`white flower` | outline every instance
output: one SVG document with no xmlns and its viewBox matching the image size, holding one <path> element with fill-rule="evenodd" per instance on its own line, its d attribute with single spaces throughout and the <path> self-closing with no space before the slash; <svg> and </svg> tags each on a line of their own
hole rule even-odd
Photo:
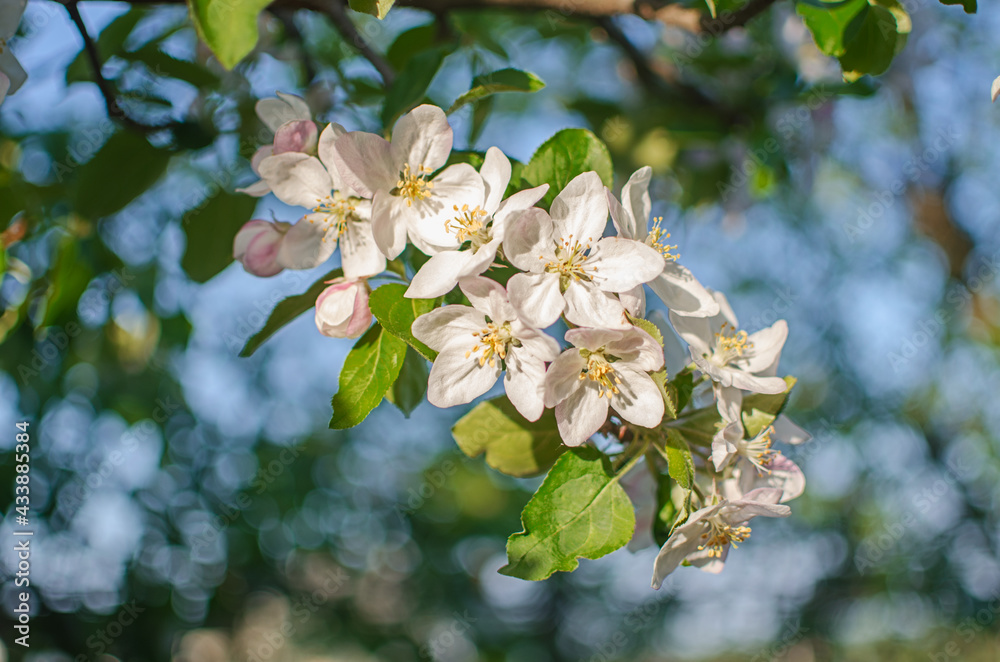
<svg viewBox="0 0 1000 662">
<path fill-rule="evenodd" d="M 323 335 L 338 338 L 358 338 L 369 328 L 372 318 L 368 304 L 369 296 L 369 288 L 365 279 L 353 280 L 345 278 L 338 278 L 326 282 L 331 285 L 323 291 L 316 300 L 315 311 L 316 326 Z"/>
<path fill-rule="evenodd" d="M 709 291 L 696 280 L 690 271 L 676 262 L 678 256 L 669 252 L 677 247 L 665 243 L 670 234 L 662 231 L 660 218 L 654 219 L 652 229 L 646 229 L 651 210 L 651 200 L 648 190 L 652 169 L 647 166 L 635 171 L 623 188 L 621 204 L 607 188 L 606 194 L 613 222 L 621 237 L 636 240 L 654 248 L 663 256 L 665 263 L 662 273 L 648 283 L 650 287 L 670 310 L 680 315 L 699 317 L 715 316 L 719 311 L 719 306 Z M 644 296 L 640 285 L 636 291 L 630 292 L 630 296 L 641 301 Z M 634 314 L 641 316 L 641 311 L 629 310 Z M 623 295 L 622 299 L 628 308 L 627 298 Z"/>
<path fill-rule="evenodd" d="M 251 166 L 254 173 L 260 176 L 259 164 L 267 157 L 288 152 L 316 153 L 318 138 L 318 130 L 311 118 L 311 112 L 305 101 L 299 97 L 278 92 L 277 97 L 260 99 L 255 106 L 256 113 L 260 119 L 274 134 L 273 144 L 260 147 L 251 159 Z M 270 186 L 262 179 L 246 187 L 235 190 L 256 197 L 261 197 L 271 192 Z"/>
<path fill-rule="evenodd" d="M 0 0 L 0 104 L 5 99 L 6 95 L 15 93 L 28 77 L 26 73 L 9 48 L 7 41 L 14 36 L 26 7 L 27 0 Z"/>
<path fill-rule="evenodd" d="M 805 488 L 805 475 L 794 462 L 771 447 L 776 438 L 786 442 L 789 437 L 776 437 L 776 427 L 783 418 L 785 423 L 782 427 L 783 431 L 802 430 L 782 416 L 775 421 L 775 425 L 764 428 L 753 439 L 745 440 L 743 424 L 738 420 L 731 421 L 715 435 L 712 445 L 712 458 L 717 471 L 721 471 L 735 460 L 736 464 L 733 471 L 733 480 L 729 485 L 730 489 L 722 491 L 731 499 L 761 487 L 770 487 L 782 490 L 780 502 L 784 503 L 800 496 Z M 800 443 L 805 439 L 800 437 L 791 441 Z"/>
<path fill-rule="evenodd" d="M 718 503 L 701 509 L 693 513 L 687 521 L 676 529 L 662 547 L 655 561 L 652 588 L 658 589 L 666 576 L 675 570 L 683 559 L 705 571 L 717 573 L 722 570 L 730 547 L 743 542 L 750 536 L 751 530 L 746 524 L 755 516 L 778 517 L 788 517 L 791 511 L 788 506 L 778 504 L 782 490 L 771 488 L 761 488 L 745 494 L 741 499 L 733 501 L 723 499 Z"/>
<path fill-rule="evenodd" d="M 601 238 L 607 223 L 608 210 L 602 182 L 594 171 L 576 176 L 554 200 L 549 213 L 533 208 L 526 211 L 507 229 L 503 245 L 505 254 L 513 265 L 527 272 L 513 276 L 508 284 L 511 300 L 521 316 L 535 326 L 543 328 L 555 322 L 564 311 L 569 320 L 577 325 L 624 329 L 629 326 L 621 303 L 612 293 L 628 291 L 654 278 L 663 271 L 663 259 L 658 251 L 640 242 L 621 238 Z"/>
<path fill-rule="evenodd" d="M 377 135 L 364 132 L 349 132 L 337 139 L 336 164 L 345 179 L 361 196 L 372 200 L 372 220 L 376 243 L 387 257 L 395 259 L 405 248 L 407 237 L 419 249 L 429 255 L 455 247 L 455 238 L 446 227 L 446 223 L 454 214 L 454 206 L 481 204 L 484 197 L 484 181 L 470 164 L 456 164 L 445 169 L 435 177 L 430 176 L 445 164 L 451 151 L 453 134 L 444 111 L 435 106 L 422 105 L 400 118 L 394 126 L 391 143 Z"/>
<path fill-rule="evenodd" d="M 670 312 L 670 320 L 678 334 L 688 343 L 691 356 L 698 368 L 715 382 L 721 413 L 738 389 L 767 394 L 783 393 L 788 386 L 783 379 L 773 376 L 788 332 L 786 321 L 779 320 L 769 327 L 750 335 L 738 329 L 738 322 L 723 294 L 714 292 L 721 313 L 711 318 L 686 317 Z"/>
<path fill-rule="evenodd" d="M 336 139 L 346 133 L 342 126 L 331 124 L 321 133 L 318 144 L 318 157 L 300 152 L 287 152 L 270 156 L 260 161 L 259 172 L 269 187 L 282 202 L 311 210 L 297 225 L 303 228 L 287 239 L 285 267 L 300 269 L 312 268 L 326 261 L 336 249 L 339 242 L 345 276 L 354 279 L 371 276 L 383 272 L 387 262 L 373 240 L 370 216 L 372 203 L 357 196 L 344 181 L 336 167 Z"/>
<path fill-rule="evenodd" d="M 511 163 L 497 147 L 491 147 L 486 153 L 480 173 L 485 185 L 484 198 L 474 206 L 453 207 L 453 216 L 445 222 L 446 230 L 454 235 L 454 250 L 440 252 L 430 258 L 415 275 L 406 293 L 410 298 L 433 298 L 451 291 L 462 278 L 479 275 L 493 263 L 510 221 L 542 198 L 548 189 L 548 184 L 521 191 L 504 200 L 502 198 L 511 177 Z"/>
<path fill-rule="evenodd" d="M 545 382 L 545 407 L 554 407 L 559 431 L 565 445 L 578 446 L 584 443 L 606 422 L 609 405 L 625 420 L 641 427 L 652 428 L 661 422 L 664 412 L 664 402 L 658 387 L 647 373 L 659 370 L 663 365 L 662 347 L 648 333 L 634 326 L 625 330 L 582 328 L 568 330 L 564 338 L 575 346 L 560 354 L 550 366 Z"/>
<path fill-rule="evenodd" d="M 543 412 L 543 393 L 545 374 L 545 363 L 556 358 L 560 347 L 554 339 L 522 322 L 509 302 L 504 288 L 494 281 L 481 277 L 462 279 L 459 285 L 473 306 L 451 305 L 436 309 L 416 319 L 412 326 L 413 335 L 439 353 L 430 372 L 427 398 L 432 404 L 443 408 L 467 403 L 488 391 L 496 382 L 502 371 L 506 369 L 504 384 L 507 396 L 521 414 L 529 420 L 537 420 Z"/>
</svg>

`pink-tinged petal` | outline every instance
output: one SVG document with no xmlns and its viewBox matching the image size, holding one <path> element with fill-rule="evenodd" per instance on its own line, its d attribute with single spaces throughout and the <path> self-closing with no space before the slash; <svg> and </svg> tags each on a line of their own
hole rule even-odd
<svg viewBox="0 0 1000 662">
<path fill-rule="evenodd" d="M 676 314 L 671 311 L 669 315 L 670 321 L 675 331 L 690 347 L 693 356 L 711 355 L 714 337 L 711 325 L 708 319 L 682 316 Z"/>
<path fill-rule="evenodd" d="M 507 370 L 504 381 L 505 392 L 511 402 L 521 415 L 530 421 L 537 421 L 541 416 L 544 410 L 543 404 L 545 389 L 545 366 L 543 362 L 517 348 L 510 348 L 505 362 Z"/>
<path fill-rule="evenodd" d="M 478 334 L 487 324 L 484 315 L 471 307 L 462 305 L 448 305 L 433 310 L 417 318 L 411 326 L 411 331 L 415 337 L 432 349 L 440 351 L 450 344 L 462 347 L 463 351 L 470 350 L 476 343 Z"/>
<path fill-rule="evenodd" d="M 260 163 L 266 158 L 274 155 L 274 149 L 273 145 L 265 145 L 257 149 L 251 159 L 251 165 L 253 172 L 259 175 L 259 171 Z"/>
<path fill-rule="evenodd" d="M 392 160 L 390 143 L 380 136 L 364 132 L 348 132 L 336 138 L 332 157 L 336 165 L 336 170 L 347 185 L 362 197 L 372 199 L 378 191 L 387 193 L 396 186 L 400 175 L 400 166 Z"/>
<path fill-rule="evenodd" d="M 552 407 L 565 400 L 575 391 L 583 387 L 580 377 L 587 365 L 587 361 L 583 358 L 578 349 L 572 348 L 560 354 L 551 364 L 546 375 L 544 387 L 544 407 Z"/>
<path fill-rule="evenodd" d="M 564 444 L 568 446 L 579 446 L 583 444 L 600 429 L 607 420 L 608 408 L 609 404 L 607 399 L 599 396 L 597 388 L 587 379 L 583 385 L 570 393 L 567 398 L 555 406 L 555 414 L 557 421 L 557 426 Z"/>
<path fill-rule="evenodd" d="M 488 278 L 482 277 L 467 277 L 460 282 L 461 290 L 469 300 L 473 307 L 486 315 L 495 323 L 499 324 L 516 319 L 516 312 L 509 302 L 506 291 L 502 285 Z"/>
<path fill-rule="evenodd" d="M 618 299 L 612 294 L 602 291 L 592 284 L 581 281 L 571 281 L 568 286 L 564 295 L 566 306 L 566 316 L 569 321 L 578 325 L 592 327 L 600 327 L 616 329 L 625 329 L 631 326 L 626 317 L 624 308 Z"/>
<path fill-rule="evenodd" d="M 693 518 L 675 530 L 661 548 L 655 560 L 652 582 L 652 588 L 659 589 L 664 579 L 676 569 L 685 558 L 696 551 L 701 542 L 701 534 L 707 530 L 707 524 L 697 519 Z"/>
<path fill-rule="evenodd" d="M 339 137 L 348 133 L 340 124 L 330 123 L 320 135 L 317 150 L 317 155 L 330 174 L 334 190 L 341 191 L 345 196 L 353 193 L 346 184 L 337 167 L 337 157 L 336 142 Z"/>
<path fill-rule="evenodd" d="M 314 153 L 317 147 L 319 134 L 315 123 L 310 120 L 296 120 L 282 125 L 275 133 L 273 148 L 274 154 L 278 154 L 291 152 Z"/>
<path fill-rule="evenodd" d="M 275 275 L 281 271 L 283 267 L 276 260 L 278 252 L 285 234 L 289 227 L 286 223 L 279 224 L 257 219 L 247 222 L 235 236 L 233 248 L 234 259 L 240 262 L 248 272 L 261 277 L 267 277 Z"/>
<path fill-rule="evenodd" d="M 380 190 L 374 197 L 372 211 L 372 229 L 375 242 L 380 251 L 389 259 L 394 259 L 405 249 L 407 236 L 407 216 L 409 209 L 403 199 Z"/>
<path fill-rule="evenodd" d="M 282 243 L 277 256 L 277 262 L 286 269 L 308 269 L 313 268 L 323 263 L 331 257 L 336 247 L 336 237 L 334 233 L 327 238 L 328 233 L 324 224 L 322 215 L 312 214 L 305 216 L 288 230 Z"/>
<path fill-rule="evenodd" d="M 445 408 L 465 404 L 485 393 L 495 384 L 501 373 L 500 363 L 497 359 L 492 367 L 488 362 L 481 365 L 478 354 L 473 354 L 467 357 L 468 350 L 458 346 L 446 346 L 435 359 L 429 377 L 427 396 L 429 401 L 437 407 Z"/>
<path fill-rule="evenodd" d="M 711 317 L 719 314 L 720 308 L 718 303 L 709 290 L 696 280 L 689 270 L 673 261 L 667 260 L 661 274 L 649 282 L 649 286 L 671 311 L 678 315 L 692 317 Z"/>
<path fill-rule="evenodd" d="M 749 520 L 756 516 L 775 517 L 788 517 L 791 513 L 790 507 L 780 504 L 782 493 L 781 489 L 770 487 L 760 487 L 745 493 L 742 499 L 725 504 L 720 511 L 720 517 L 730 525 L 735 525 Z"/>
<path fill-rule="evenodd" d="M 317 327 L 323 335 L 339 338 L 358 338 L 369 328 L 372 317 L 368 305 L 368 287 L 364 281 L 354 281 L 343 278 L 331 280 L 329 285 L 316 300 L 315 319 Z"/>
<path fill-rule="evenodd" d="M 555 247 L 554 226 L 552 220 L 545 211 L 535 208 L 530 208 L 507 225 L 503 242 L 504 253 L 513 265 L 521 270 L 536 273 L 542 272 L 547 261 L 555 259 L 554 252 Z"/>
<path fill-rule="evenodd" d="M 663 348 L 649 333 L 637 327 L 630 327 L 623 331 L 620 338 L 606 343 L 606 348 L 608 353 L 628 361 L 638 369 L 648 372 L 654 372 L 660 370 L 664 364 Z"/>
<path fill-rule="evenodd" d="M 559 290 L 559 275 L 550 273 L 536 274 L 522 274 L 513 275 L 508 282 L 508 297 L 522 322 L 534 328 L 546 328 L 558 320 L 563 311 L 565 305 L 563 297 Z"/>
<path fill-rule="evenodd" d="M 485 185 L 485 198 L 484 208 L 487 212 L 492 214 L 498 209 L 511 177 L 512 168 L 509 160 L 500 149 L 491 146 L 487 151 L 480 169 L 480 173 Z"/>
<path fill-rule="evenodd" d="M 767 472 L 761 473 L 749 461 L 743 460 L 740 465 L 739 486 L 745 494 L 749 494 L 755 489 L 763 487 L 775 488 L 781 490 L 780 503 L 785 503 L 794 499 L 801 495 L 804 491 L 806 481 L 803 472 L 795 463 L 783 455 L 779 454 L 773 457 Z"/>
<path fill-rule="evenodd" d="M 270 186 L 263 180 L 259 180 L 245 187 L 235 189 L 236 192 L 249 195 L 253 197 L 262 197 L 271 192 Z"/>
<path fill-rule="evenodd" d="M 537 187 L 520 191 L 512 195 L 500 203 L 498 208 L 493 213 L 493 222 L 492 229 L 493 237 L 502 241 L 505 237 L 507 227 L 520 216 L 523 212 L 531 207 L 543 198 L 549 187 L 546 183 Z"/>
<path fill-rule="evenodd" d="M 785 443 L 793 445 L 798 445 L 806 442 L 813 438 L 811 434 L 800 427 L 792 421 L 786 416 L 782 414 L 777 417 L 773 424 L 775 438 Z"/>
<path fill-rule="evenodd" d="M 596 172 L 590 171 L 576 176 L 555 198 L 550 208 L 550 215 L 555 225 L 558 238 L 567 239 L 571 236 L 582 243 L 595 243 L 602 237 L 607 224 L 608 208 L 604 185 Z"/>
<path fill-rule="evenodd" d="M 645 317 L 646 305 L 645 291 L 643 286 L 639 285 L 632 289 L 618 294 L 619 301 L 628 313 L 634 317 L 639 318 Z"/>
<path fill-rule="evenodd" d="M 395 125 L 392 134 L 391 152 L 394 163 L 400 165 L 409 164 L 412 171 L 421 166 L 434 172 L 445 164 L 452 148 L 453 133 L 443 109 L 425 103 L 399 118 Z"/>
<path fill-rule="evenodd" d="M 640 242 L 622 238 L 606 238 L 599 241 L 594 247 L 587 261 L 588 266 L 592 266 L 597 270 L 593 280 L 597 286 L 607 292 L 623 292 L 654 279 L 664 271 L 664 260 L 658 251 Z"/>
<path fill-rule="evenodd" d="M 292 121 L 311 119 L 311 111 L 303 98 L 297 96 L 278 92 L 276 97 L 265 98 L 258 101 L 255 106 L 256 113 L 261 120 L 272 132 L 276 132 L 285 124 Z"/>
<path fill-rule="evenodd" d="M 4 96 L 11 95 L 17 92 L 27 79 L 27 74 L 19 62 L 9 48 L 0 48 L 0 69 L 6 76 L 9 82 L 8 88 Z"/>
<path fill-rule="evenodd" d="M 753 345 L 751 349 L 737 365 L 746 370 L 754 373 L 763 371 L 775 363 L 783 347 L 788 335 L 788 328 L 786 320 L 777 320 L 772 326 L 749 335 L 749 340 Z"/>
<path fill-rule="evenodd" d="M 371 222 L 367 220 L 349 222 L 344 233 L 340 239 L 342 264 L 345 275 L 350 278 L 360 278 L 373 276 L 382 273 L 386 268 L 386 258 L 375 244 Z"/>
<path fill-rule="evenodd" d="M 612 365 L 622 382 L 618 387 L 620 392 L 611 396 L 611 405 L 626 421 L 645 428 L 654 428 L 662 421 L 665 409 L 664 401 L 660 391 L 653 380 L 645 372 L 635 369 L 632 365 L 619 362 Z"/>
<path fill-rule="evenodd" d="M 415 274 L 405 294 L 409 298 L 433 298 L 441 296 L 454 289 L 474 254 L 468 251 L 445 251 L 432 256 Z"/>
<path fill-rule="evenodd" d="M 268 184 L 278 199 L 290 205 L 313 209 L 330 195 L 332 183 L 328 172 L 317 158 L 297 152 L 282 153 L 264 159 L 259 166 L 261 176 Z"/>
<path fill-rule="evenodd" d="M 648 234 L 647 226 L 652 209 L 651 200 L 648 190 L 652 174 L 652 167 L 644 166 L 633 173 L 623 187 L 621 194 L 621 204 L 636 226 L 629 238 L 644 242 Z"/>
</svg>

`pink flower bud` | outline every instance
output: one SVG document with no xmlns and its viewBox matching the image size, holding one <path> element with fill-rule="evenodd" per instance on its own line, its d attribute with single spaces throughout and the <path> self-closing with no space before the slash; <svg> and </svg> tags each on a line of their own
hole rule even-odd
<svg viewBox="0 0 1000 662">
<path fill-rule="evenodd" d="M 235 237 L 233 246 L 234 258 L 242 263 L 246 271 L 255 275 L 263 277 L 274 276 L 284 268 L 278 264 L 277 257 L 283 238 L 291 225 L 283 222 L 272 222 L 256 219 L 248 222 L 242 227 Z"/>
<path fill-rule="evenodd" d="M 273 146 L 273 153 L 278 154 L 290 152 L 299 152 L 311 154 L 316 154 L 319 133 L 316 124 L 309 120 L 297 120 L 286 123 L 279 128 L 275 134 Z"/>
<path fill-rule="evenodd" d="M 331 285 L 323 291 L 317 299 L 315 316 L 317 327 L 323 335 L 340 338 L 358 338 L 370 327 L 372 316 L 368 305 L 369 288 L 365 279 L 355 281 L 344 278 L 338 278 L 327 282 Z"/>
</svg>

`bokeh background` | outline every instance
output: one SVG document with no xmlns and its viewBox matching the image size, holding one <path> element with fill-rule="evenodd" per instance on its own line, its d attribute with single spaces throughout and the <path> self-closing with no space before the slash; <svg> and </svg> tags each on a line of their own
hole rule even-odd
<svg viewBox="0 0 1000 662">
<path fill-rule="evenodd" d="M 908 44 L 886 75 L 846 85 L 836 62 L 820 54 L 789 2 L 779 3 L 744 28 L 708 39 L 635 17 L 598 22 L 560 13 L 471 10 L 438 15 L 398 7 L 383 21 L 352 14 L 358 29 L 399 69 L 431 43 L 456 43 L 426 95 L 444 107 L 467 89 L 472 75 L 509 65 L 534 72 L 548 84 L 540 93 L 498 96 L 487 112 L 465 108 L 454 116 L 457 148 L 482 150 L 494 144 L 521 161 L 560 127 L 589 127 L 609 143 L 620 183 L 640 164 L 655 167 L 654 200 L 686 264 L 708 286 L 725 291 L 750 332 L 785 317 L 792 328 L 781 369 L 801 379 L 787 413 L 815 436 L 810 444 L 785 451 L 803 466 L 809 486 L 788 520 L 763 522 L 718 577 L 682 568 L 656 593 L 648 587 L 655 550 L 647 532 L 613 555 L 537 584 L 501 576 L 505 542 L 538 480 L 512 480 L 459 453 L 448 430 L 462 412 L 420 404 L 408 418 L 387 402 L 355 430 L 326 430 L 339 367 L 351 343 L 321 337 L 307 313 L 246 360 L 236 356 L 278 300 L 303 291 L 329 267 L 259 279 L 228 263 L 233 233 L 247 218 L 297 218 L 272 197 L 257 201 L 230 193 L 253 179 L 247 158 L 269 136 L 253 115 L 253 102 L 278 90 L 303 94 L 321 120 L 377 131 L 382 90 L 376 72 L 321 15 L 280 9 L 264 15 L 259 48 L 233 72 L 224 72 L 198 44 L 183 7 L 84 2 L 80 7 L 127 113 L 147 125 L 169 125 L 146 135 L 113 125 L 81 53 L 82 40 L 60 4 L 31 1 L 12 47 L 31 77 L 0 109 L 0 214 L 5 272 L 0 283 L 0 486 L 5 521 L 0 530 L 4 656 L 49 662 L 94 659 L 206 662 L 325 661 L 790 660 L 1000 660 L 1000 538 L 997 534 L 1000 434 L 1000 225 L 1000 111 L 989 104 L 989 85 L 1000 70 L 1000 12 L 983 2 L 976 17 L 931 0 L 906 3 L 914 25 Z M 14 423 L 31 421 L 33 618 L 30 651 L 12 645 L 15 556 L 12 546 Z"/>
</svg>

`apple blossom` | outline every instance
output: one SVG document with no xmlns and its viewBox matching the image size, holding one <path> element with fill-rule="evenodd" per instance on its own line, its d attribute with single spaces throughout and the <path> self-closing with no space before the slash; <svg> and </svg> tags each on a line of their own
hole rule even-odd
<svg viewBox="0 0 1000 662">
<path fill-rule="evenodd" d="M 692 513 L 686 522 L 678 527 L 665 542 L 655 560 L 652 587 L 659 589 L 665 577 L 675 570 L 684 559 L 707 572 L 718 573 L 723 568 L 730 546 L 735 547 L 750 537 L 751 529 L 746 525 L 754 516 L 787 517 L 791 512 L 788 506 L 778 504 L 782 491 L 774 488 L 760 488 L 745 494 L 742 498 L 732 501 L 722 498 L 719 502 Z"/>
<path fill-rule="evenodd" d="M 0 104 L 7 95 L 15 93 L 21 86 L 27 78 L 27 74 L 11 51 L 7 43 L 15 34 L 27 4 L 27 0 L 0 0 Z"/>
<path fill-rule="evenodd" d="M 255 275 L 263 277 L 269 277 L 281 272 L 285 268 L 278 262 L 278 256 L 284 237 L 292 225 L 284 222 L 271 222 L 259 219 L 248 221 L 239 231 L 234 238 L 233 253 L 234 259 L 240 262 L 246 271 Z"/>
<path fill-rule="evenodd" d="M 641 427 L 653 428 L 661 422 L 664 412 L 664 402 L 659 389 L 649 374 L 663 367 L 663 348 L 646 332 L 636 327 L 623 330 L 587 328 L 569 329 L 564 338 L 575 346 L 561 353 L 551 365 L 545 379 L 545 407 L 554 407 L 559 431 L 565 445 L 579 446 L 597 432 L 606 421 L 610 406 L 625 420 Z"/>
<path fill-rule="evenodd" d="M 369 295 L 369 287 L 365 279 L 355 280 L 344 278 L 337 278 L 326 282 L 331 285 L 322 291 L 316 300 L 315 311 L 316 326 L 323 335 L 338 338 L 358 338 L 370 327 L 372 315 L 368 305 Z"/>
<path fill-rule="evenodd" d="M 568 320 L 577 325 L 616 328 L 629 328 L 622 303 L 611 293 L 628 291 L 658 276 L 663 270 L 664 260 L 657 250 L 638 241 L 620 238 L 601 238 L 607 223 L 608 210 L 602 182 L 596 172 L 585 172 L 571 180 L 554 200 L 549 213 L 535 207 L 526 211 L 507 229 L 503 245 L 505 254 L 512 264 L 527 273 L 513 275 L 508 283 L 511 301 L 522 317 L 537 327 L 544 328 L 555 322 L 564 311 Z"/>
<path fill-rule="evenodd" d="M 469 164 L 454 164 L 432 177 L 434 172 L 445 165 L 452 147 L 453 133 L 443 109 L 429 105 L 421 105 L 400 118 L 394 126 L 391 142 L 377 135 L 364 132 L 349 132 L 337 138 L 335 158 L 337 167 L 349 185 L 362 197 L 372 201 L 372 223 L 376 243 L 387 258 L 395 258 L 404 250 L 408 237 L 417 248 L 430 256 L 454 246 L 455 240 L 446 223 L 454 216 L 454 207 L 482 205 L 485 189 L 482 177 Z"/>
<path fill-rule="evenodd" d="M 276 97 L 262 99 L 257 102 L 255 110 L 259 118 L 274 134 L 272 145 L 264 145 L 256 151 L 251 160 L 251 166 L 254 173 L 260 176 L 260 164 L 266 157 L 289 152 L 316 153 L 318 138 L 318 130 L 311 118 L 311 112 L 305 101 L 299 97 L 278 92 Z M 272 191 L 266 181 L 260 180 L 236 191 L 256 197 L 261 197 Z"/>
<path fill-rule="evenodd" d="M 801 470 L 794 462 L 772 447 L 776 434 L 774 425 L 765 427 L 752 439 L 745 439 L 742 422 L 738 420 L 730 422 L 714 436 L 712 444 L 712 459 L 717 471 L 721 471 L 735 461 L 733 472 L 735 490 L 731 494 L 737 496 L 761 487 L 774 487 L 782 490 L 781 502 L 786 502 L 798 497 L 804 491 L 805 479 Z"/>
<path fill-rule="evenodd" d="M 676 246 L 666 244 L 664 240 L 671 236 L 661 229 L 662 218 L 654 218 L 652 229 L 647 229 L 647 221 L 651 212 L 651 201 L 648 189 L 652 170 L 648 165 L 634 172 L 623 188 L 621 204 L 610 190 L 605 189 L 612 220 L 621 237 L 642 242 L 660 252 L 664 259 L 664 267 L 661 273 L 649 282 L 649 286 L 671 310 L 679 315 L 698 317 L 715 316 L 719 311 L 719 306 L 708 290 L 697 281 L 688 269 L 677 263 L 678 255 L 671 253 Z M 627 294 L 639 300 L 643 295 L 643 288 L 639 285 L 637 290 Z M 642 315 L 636 305 L 633 314 Z"/>
<path fill-rule="evenodd" d="M 511 163 L 497 147 L 491 147 L 486 153 L 480 172 L 485 186 L 483 199 L 473 207 L 454 205 L 454 216 L 445 222 L 446 229 L 454 235 L 454 250 L 442 251 L 432 256 L 415 275 L 405 295 L 412 298 L 432 298 L 446 294 L 464 277 L 479 275 L 493 263 L 510 220 L 536 203 L 543 197 L 549 187 L 545 185 L 520 191 L 503 201 L 503 196 L 511 176 Z"/>
<path fill-rule="evenodd" d="M 417 318 L 412 326 L 413 335 L 439 353 L 433 364 L 429 377 L 428 400 L 437 407 L 448 407 L 467 403 L 488 391 L 496 382 L 502 371 L 506 369 L 504 384 L 508 398 L 525 418 L 534 421 L 542 415 L 545 378 L 545 363 L 555 359 L 559 351 L 558 343 L 553 338 L 525 324 L 511 305 L 503 286 L 482 276 L 462 279 L 459 286 L 473 306 L 450 305 L 439 308 Z"/>
</svg>

